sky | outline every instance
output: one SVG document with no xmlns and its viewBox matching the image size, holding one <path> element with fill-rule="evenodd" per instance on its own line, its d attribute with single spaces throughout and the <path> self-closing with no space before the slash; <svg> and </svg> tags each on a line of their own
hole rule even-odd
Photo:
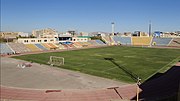
<svg viewBox="0 0 180 101">
<path fill-rule="evenodd" d="M 115 32 L 128 32 L 141 31 L 148 32 L 149 21 L 153 22 L 152 23 L 152 31 L 163 31 L 168 32 L 180 30 L 180 0 L 1 0 L 1 31 L 12 31 L 31 32 L 35 29 L 51 28 L 55 29 L 60 32 L 64 32 L 68 30 L 75 30 L 79 32 L 94 32 L 98 31 L 107 32 L 111 32 L 111 22 L 115 22 Z"/>
</svg>

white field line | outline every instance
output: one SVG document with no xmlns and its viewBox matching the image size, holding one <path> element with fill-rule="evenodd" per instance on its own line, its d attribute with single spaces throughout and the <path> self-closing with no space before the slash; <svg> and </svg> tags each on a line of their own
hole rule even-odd
<svg viewBox="0 0 180 101">
<path fill-rule="evenodd" d="M 114 69 L 119 68 L 117 67 L 112 67 L 114 68 L 111 68 L 101 71 L 104 72 Z"/>
<path fill-rule="evenodd" d="M 165 65 L 154 73 L 148 77 L 147 76 L 146 80 L 153 76 L 154 75 L 159 72 L 166 67 L 174 62 L 176 61 L 174 60 L 178 60 L 176 59 L 180 58 L 180 56 L 178 56 L 178 57 L 172 60 L 172 61 Z"/>
</svg>

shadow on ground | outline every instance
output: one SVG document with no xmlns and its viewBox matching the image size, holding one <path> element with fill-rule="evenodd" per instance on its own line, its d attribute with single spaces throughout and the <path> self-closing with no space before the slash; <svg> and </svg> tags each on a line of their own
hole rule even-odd
<svg viewBox="0 0 180 101">
<path fill-rule="evenodd" d="M 180 66 L 174 66 L 164 73 L 158 73 L 153 76 L 152 77 L 141 84 L 140 87 L 142 90 L 139 95 L 141 100 L 144 101 L 179 101 L 180 99 Z M 135 97 L 132 99 L 134 100 L 137 98 Z"/>
</svg>

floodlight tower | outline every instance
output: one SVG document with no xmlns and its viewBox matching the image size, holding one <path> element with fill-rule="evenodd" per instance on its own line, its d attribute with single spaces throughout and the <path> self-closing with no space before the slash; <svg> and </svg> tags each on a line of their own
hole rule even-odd
<svg viewBox="0 0 180 101">
<path fill-rule="evenodd" d="M 151 35 L 151 19 L 149 22 L 149 38 Z"/>
<path fill-rule="evenodd" d="M 113 22 L 111 23 L 112 27 L 112 35 L 114 35 L 115 27 L 115 23 Z"/>
</svg>

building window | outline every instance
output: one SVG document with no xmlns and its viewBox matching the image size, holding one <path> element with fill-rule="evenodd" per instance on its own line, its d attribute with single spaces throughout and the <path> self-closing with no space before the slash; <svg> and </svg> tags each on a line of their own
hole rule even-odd
<svg viewBox="0 0 180 101">
<path fill-rule="evenodd" d="M 38 42 L 41 42 L 41 40 L 38 40 Z"/>
<path fill-rule="evenodd" d="M 25 43 L 29 42 L 27 41 L 29 40 L 24 40 Z"/>
<path fill-rule="evenodd" d="M 35 42 L 35 40 L 31 40 L 31 42 Z"/>
<path fill-rule="evenodd" d="M 44 42 L 47 42 L 47 40 L 44 40 Z"/>
</svg>

